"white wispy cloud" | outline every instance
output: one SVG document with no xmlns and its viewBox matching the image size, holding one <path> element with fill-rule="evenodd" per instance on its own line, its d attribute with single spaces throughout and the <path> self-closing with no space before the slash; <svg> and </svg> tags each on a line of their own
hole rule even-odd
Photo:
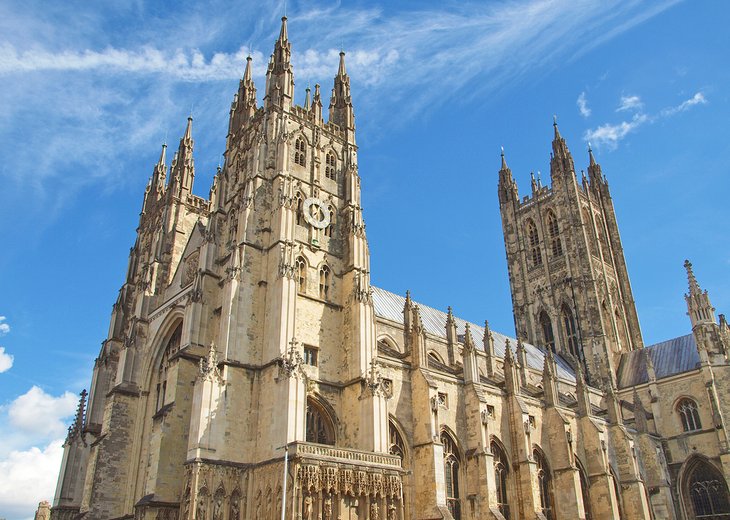
<svg viewBox="0 0 730 520">
<path fill-rule="evenodd" d="M 4 347 L 0 346 L 0 373 L 8 371 L 13 365 L 14 360 L 14 356 L 7 354 Z"/>
<path fill-rule="evenodd" d="M 643 108 L 643 104 L 639 96 L 635 95 L 629 96 L 622 96 L 618 108 L 615 110 L 618 112 L 623 111 L 636 110 L 640 110 Z"/>
<path fill-rule="evenodd" d="M 11 451 L 7 456 L 0 458 L 0 509 L 6 518 L 29 518 L 41 500 L 52 501 L 63 454 L 63 439 L 55 439 L 42 448 L 32 447 L 22 450 Z"/>
<path fill-rule="evenodd" d="M 78 400 L 77 396 L 68 391 L 60 396 L 55 397 L 47 393 L 39 387 L 34 385 L 24 394 L 13 400 L 7 408 L 7 415 L 10 425 L 32 437 L 49 438 L 54 438 L 62 436 L 66 430 L 65 420 L 74 414 Z"/>
<path fill-rule="evenodd" d="M 583 137 L 586 141 L 594 143 L 599 146 L 604 145 L 611 149 L 615 149 L 620 141 L 646 123 L 651 123 L 661 119 L 670 117 L 680 112 L 683 112 L 697 105 L 706 104 L 707 100 L 701 92 L 697 92 L 694 96 L 675 106 L 665 108 L 659 111 L 658 114 L 652 116 L 641 112 L 636 113 L 630 120 L 620 122 L 615 124 L 607 123 L 599 126 L 594 129 L 586 130 Z M 620 110 L 625 106 L 630 108 L 635 107 L 639 109 L 643 106 L 638 96 L 621 97 Z"/>
<path fill-rule="evenodd" d="M 582 91 L 576 101 L 580 114 L 585 118 L 589 117 L 592 112 L 588 106 L 587 97 L 585 91 Z"/>
<path fill-rule="evenodd" d="M 661 113 L 662 116 L 671 116 L 680 112 L 685 111 L 697 105 L 706 104 L 707 100 L 702 92 L 696 92 L 693 97 L 684 101 L 676 106 L 667 108 L 662 110 Z"/>
<path fill-rule="evenodd" d="M 6 322 L 7 318 L 4 316 L 0 316 L 0 335 L 4 335 L 10 332 L 10 325 Z"/>
</svg>

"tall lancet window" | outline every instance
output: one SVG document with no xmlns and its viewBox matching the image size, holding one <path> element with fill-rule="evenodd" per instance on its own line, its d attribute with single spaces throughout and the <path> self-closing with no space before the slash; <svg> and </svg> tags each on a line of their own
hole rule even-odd
<svg viewBox="0 0 730 520">
<path fill-rule="evenodd" d="M 688 398 L 684 398 L 678 402 L 676 409 L 680 417 L 684 431 L 686 432 L 699 430 L 702 428 L 697 405 L 696 402 Z"/>
<path fill-rule="evenodd" d="M 312 398 L 307 398 L 306 421 L 306 441 L 308 442 L 331 445 L 335 445 L 334 427 L 331 419 L 323 407 Z"/>
<path fill-rule="evenodd" d="M 559 232 L 558 222 L 556 217 L 553 211 L 549 210 L 547 214 L 547 221 L 549 236 L 550 234 L 551 250 L 552 256 L 557 257 L 562 256 L 563 252 L 562 245 Z"/>
<path fill-rule="evenodd" d="M 159 411 L 166 403 L 167 384 L 169 360 L 170 356 L 178 351 L 180 346 L 182 329 L 182 322 L 180 322 L 167 340 L 158 369 L 156 389 L 156 395 L 155 412 Z"/>
<path fill-rule="evenodd" d="M 491 452 L 493 456 L 496 492 L 497 506 L 505 520 L 510 520 L 510 511 L 508 497 L 509 469 L 508 462 L 505 452 L 497 442 L 493 440 L 490 445 Z"/>
<path fill-rule="evenodd" d="M 305 141 L 302 137 L 298 137 L 295 142 L 295 147 L 294 160 L 295 164 L 302 166 L 306 166 L 306 145 Z"/>
<path fill-rule="evenodd" d="M 307 266 L 306 262 L 303 257 L 298 257 L 296 261 L 296 268 L 297 284 L 298 292 L 302 293 L 306 293 L 307 279 Z"/>
<path fill-rule="evenodd" d="M 555 342 L 553 328 L 551 320 L 549 316 L 546 311 L 542 311 L 540 314 L 539 320 L 545 346 L 555 354 Z"/>
<path fill-rule="evenodd" d="M 455 520 L 461 520 L 460 509 L 459 484 L 459 473 L 460 465 L 458 453 L 455 442 L 447 432 L 442 432 L 440 439 L 443 445 L 445 481 L 446 485 L 446 494 L 447 506 Z"/>
<path fill-rule="evenodd" d="M 303 225 L 303 196 L 301 192 L 297 192 L 295 199 L 295 209 L 296 213 L 295 217 L 297 225 Z"/>
<path fill-rule="evenodd" d="M 328 206 L 327 211 L 329 212 L 330 222 L 324 230 L 324 235 L 328 237 L 332 237 L 335 224 L 336 214 L 335 210 L 333 206 Z"/>
<path fill-rule="evenodd" d="M 319 276 L 319 295 L 322 300 L 327 300 L 329 295 L 330 277 L 330 269 L 327 265 L 323 265 L 320 269 Z"/>
<path fill-rule="evenodd" d="M 577 330 L 574 316 L 571 310 L 564 304 L 562 311 L 563 322 L 566 342 L 569 351 L 575 358 L 578 361 L 582 360 L 582 356 L 580 354 Z"/>
<path fill-rule="evenodd" d="M 526 226 L 530 258 L 533 266 L 538 266 L 542 264 L 542 257 L 540 249 L 539 238 L 537 228 L 533 220 L 528 219 Z"/>
<path fill-rule="evenodd" d="M 538 448 L 533 451 L 533 457 L 537 464 L 537 474 L 539 494 L 541 511 L 548 520 L 554 520 L 552 493 L 552 482 L 551 475 L 547 461 L 544 455 Z"/>
</svg>

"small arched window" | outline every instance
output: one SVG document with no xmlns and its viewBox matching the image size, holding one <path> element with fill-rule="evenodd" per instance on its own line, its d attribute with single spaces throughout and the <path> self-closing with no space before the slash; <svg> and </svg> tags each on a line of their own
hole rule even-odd
<svg viewBox="0 0 730 520">
<path fill-rule="evenodd" d="M 509 468 L 507 458 L 505 452 L 497 442 L 493 440 L 490 445 L 491 452 L 493 456 L 497 504 L 499 511 L 506 520 L 510 520 L 510 511 L 508 497 Z"/>
<path fill-rule="evenodd" d="M 307 398 L 306 423 L 306 441 L 314 443 L 331 445 L 335 445 L 334 430 L 332 422 L 323 408 L 312 398 Z"/>
<path fill-rule="evenodd" d="M 405 457 L 405 445 L 402 437 L 400 433 L 392 420 L 389 423 L 389 445 L 390 443 L 389 452 L 392 455 L 396 455 L 400 457 L 402 462 Z"/>
<path fill-rule="evenodd" d="M 702 428 L 697 405 L 695 401 L 688 398 L 684 398 L 679 401 L 676 408 L 681 420 L 684 432 L 700 430 Z"/>
<path fill-rule="evenodd" d="M 455 443 L 449 434 L 445 431 L 441 433 L 440 440 L 443 445 L 444 463 L 444 468 L 446 488 L 446 494 L 447 506 L 451 514 L 455 520 L 460 520 L 459 475 L 459 469 L 460 465 L 458 453 Z"/>
<path fill-rule="evenodd" d="M 329 206 L 327 210 L 329 212 L 330 222 L 324 230 L 324 235 L 328 237 L 332 237 L 335 225 L 335 221 L 336 215 L 334 207 Z"/>
<path fill-rule="evenodd" d="M 542 311 L 539 318 L 540 326 L 542 331 L 543 339 L 545 346 L 555 354 L 555 343 L 552 323 L 549 316 L 546 311 Z"/>
<path fill-rule="evenodd" d="M 556 217 L 553 211 L 549 210 L 547 214 L 547 220 L 548 230 L 550 238 L 551 244 L 551 252 L 554 257 L 562 256 L 563 252 L 562 245 L 559 232 L 558 222 Z"/>
<path fill-rule="evenodd" d="M 301 192 L 297 192 L 295 199 L 295 209 L 296 213 L 295 218 L 297 225 L 302 225 L 303 215 L 303 197 Z"/>
<path fill-rule="evenodd" d="M 542 264 L 542 257 L 540 249 L 539 238 L 537 228 L 533 220 L 528 219 L 526 226 L 527 232 L 529 249 L 531 261 L 533 266 L 538 266 Z"/>
<path fill-rule="evenodd" d="M 298 137 L 295 142 L 295 147 L 294 162 L 301 166 L 306 166 L 306 145 L 304 140 L 302 137 Z"/>
<path fill-rule="evenodd" d="M 538 449 L 533 449 L 533 457 L 537 465 L 537 475 L 541 510 L 544 516 L 549 520 L 553 520 L 552 482 L 549 467 L 546 459 L 542 452 Z"/>
<path fill-rule="evenodd" d="M 332 180 L 337 180 L 336 170 L 337 160 L 334 152 L 331 151 L 326 154 L 325 167 L 325 177 Z"/>
<path fill-rule="evenodd" d="M 296 261 L 296 265 L 297 283 L 298 292 L 302 293 L 306 293 L 307 279 L 307 266 L 306 262 L 303 257 L 298 257 Z"/>
<path fill-rule="evenodd" d="M 571 310 L 564 304 L 562 311 L 562 315 L 567 346 L 570 353 L 574 356 L 576 360 L 580 360 L 583 358 L 580 354 L 577 330 L 574 316 Z"/>
<path fill-rule="evenodd" d="M 322 300 L 327 300 L 329 291 L 330 279 L 330 270 L 327 265 L 323 265 L 320 269 L 319 274 L 319 295 Z"/>
</svg>

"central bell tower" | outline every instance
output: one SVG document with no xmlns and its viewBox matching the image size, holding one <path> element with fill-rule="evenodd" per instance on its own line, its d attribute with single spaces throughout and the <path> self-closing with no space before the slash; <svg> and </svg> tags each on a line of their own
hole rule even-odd
<svg viewBox="0 0 730 520">
<path fill-rule="evenodd" d="M 588 172 L 578 182 L 572 156 L 555 122 L 550 166 L 551 186 L 545 186 L 531 174 L 531 194 L 520 199 L 517 184 L 502 152 L 502 164 L 499 173 L 498 191 L 517 338 L 562 354 L 575 364 L 581 364 L 594 384 L 614 382 L 620 354 L 643 346 L 641 334 L 614 209 L 607 181 L 590 148 Z"/>
</svg>

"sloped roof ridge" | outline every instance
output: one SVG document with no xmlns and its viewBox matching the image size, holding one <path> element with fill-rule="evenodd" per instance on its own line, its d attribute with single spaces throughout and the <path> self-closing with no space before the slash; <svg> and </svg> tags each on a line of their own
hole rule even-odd
<svg viewBox="0 0 730 520">
<path fill-rule="evenodd" d="M 381 288 L 373 286 L 373 300 L 376 316 L 398 323 L 404 324 L 403 310 L 406 298 Z M 414 305 L 418 305 L 426 332 L 442 338 L 446 337 L 445 323 L 447 314 L 430 306 L 418 303 L 414 300 Z M 545 352 L 540 348 L 531 344 L 524 343 L 526 351 L 528 366 L 532 369 L 539 371 L 543 369 Z M 509 339 L 514 353 L 517 340 L 496 331 L 492 330 L 495 354 L 499 358 L 503 358 L 506 351 L 506 340 Z M 556 359 L 558 367 L 558 377 L 571 381 L 575 381 L 574 371 L 566 361 L 558 355 Z M 484 326 L 469 322 L 472 334 L 478 349 L 483 350 L 482 339 L 484 332 Z M 455 316 L 458 335 L 464 335 L 466 320 Z"/>
</svg>

